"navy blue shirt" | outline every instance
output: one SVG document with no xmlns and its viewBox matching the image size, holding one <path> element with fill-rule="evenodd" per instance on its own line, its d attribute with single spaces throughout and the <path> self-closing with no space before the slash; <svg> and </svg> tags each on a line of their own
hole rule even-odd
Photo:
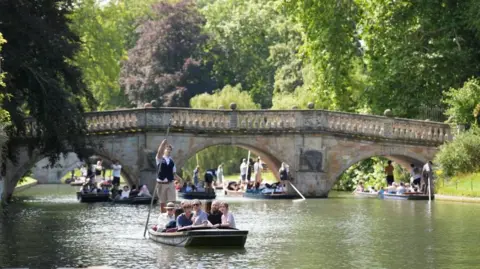
<svg viewBox="0 0 480 269">
<path fill-rule="evenodd" d="M 193 224 L 192 220 L 193 214 L 190 215 L 190 218 L 187 218 L 185 214 L 186 213 L 182 213 L 182 214 L 178 216 L 176 221 L 177 223 L 177 227 L 182 228 L 180 227 L 189 226 Z"/>
</svg>

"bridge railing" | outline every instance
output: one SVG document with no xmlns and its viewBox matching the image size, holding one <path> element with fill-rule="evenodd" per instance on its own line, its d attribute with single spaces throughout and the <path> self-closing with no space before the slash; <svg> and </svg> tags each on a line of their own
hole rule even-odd
<svg viewBox="0 0 480 269">
<path fill-rule="evenodd" d="M 108 132 L 124 130 L 163 129 L 170 123 L 172 127 L 185 130 L 206 132 L 223 132 L 227 131 L 236 132 L 273 132 L 277 133 L 290 132 L 330 132 L 358 136 L 387 139 L 404 140 L 412 140 L 430 142 L 443 142 L 451 139 L 451 133 L 449 125 L 443 123 L 395 118 L 379 116 L 319 110 L 206 110 L 182 108 L 149 108 L 145 109 L 131 109 L 112 111 L 95 112 L 87 113 L 87 123 L 90 132 Z"/>
</svg>

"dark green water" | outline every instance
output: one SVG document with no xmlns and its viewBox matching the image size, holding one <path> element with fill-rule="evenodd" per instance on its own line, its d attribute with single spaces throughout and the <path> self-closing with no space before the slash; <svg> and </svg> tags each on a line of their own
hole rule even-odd
<svg viewBox="0 0 480 269">
<path fill-rule="evenodd" d="M 356 199 L 347 195 L 295 203 L 291 201 L 256 201 L 230 198 L 231 210 L 235 215 L 238 228 L 250 230 L 244 250 L 186 249 L 160 245 L 143 238 L 143 230 L 148 207 L 104 204 L 81 204 L 76 201 L 73 188 L 63 185 L 44 185 L 35 187 L 17 195 L 19 200 L 8 208 L 0 221 L 0 267 L 50 268 L 84 266 L 109 266 L 115 268 L 422 268 L 480 268 L 480 228 L 480 204 L 470 204 L 436 201 L 430 205 L 423 201 L 385 201 L 373 199 Z"/>
</svg>

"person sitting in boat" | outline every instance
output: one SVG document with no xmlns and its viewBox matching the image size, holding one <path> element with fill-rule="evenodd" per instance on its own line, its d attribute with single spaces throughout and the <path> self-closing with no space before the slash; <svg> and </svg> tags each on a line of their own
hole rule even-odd
<svg viewBox="0 0 480 269">
<path fill-rule="evenodd" d="M 90 184 L 90 193 L 95 194 L 97 194 L 98 193 L 98 189 L 96 185 L 94 184 Z"/>
<path fill-rule="evenodd" d="M 237 190 L 237 182 L 233 181 L 232 181 L 228 183 L 227 189 L 233 191 Z"/>
<path fill-rule="evenodd" d="M 212 227 L 223 227 L 236 228 L 236 225 L 235 220 L 233 214 L 229 212 L 229 207 L 228 203 L 224 202 L 220 205 L 220 211 L 222 212 L 221 223 L 222 224 L 217 224 Z"/>
<path fill-rule="evenodd" d="M 157 221 L 157 229 L 162 228 L 168 229 L 170 228 L 174 228 L 178 225 L 176 225 L 175 211 L 175 205 L 173 202 L 169 202 L 165 207 L 167 211 L 166 213 L 161 213 L 158 218 Z"/>
<path fill-rule="evenodd" d="M 355 192 L 364 192 L 365 189 L 364 188 L 363 182 L 361 180 L 358 184 L 356 189 Z"/>
<path fill-rule="evenodd" d="M 192 203 L 194 214 L 192 222 L 193 222 L 192 226 L 204 226 L 208 225 L 209 221 L 208 220 L 208 216 L 201 208 L 201 202 L 197 199 L 196 199 L 192 201 Z"/>
<path fill-rule="evenodd" d="M 90 189 L 88 185 L 86 184 L 84 184 L 81 188 L 80 192 L 83 194 L 86 194 L 90 192 Z"/>
<path fill-rule="evenodd" d="M 372 186 L 371 185 L 369 192 L 370 193 L 377 193 L 376 189 Z"/>
<path fill-rule="evenodd" d="M 396 190 L 396 194 L 404 194 L 406 191 L 405 187 L 403 182 L 400 182 L 400 186 L 398 186 Z"/>
<path fill-rule="evenodd" d="M 102 188 L 102 193 L 107 194 L 110 192 L 107 186 L 103 185 Z"/>
<path fill-rule="evenodd" d="M 392 184 L 387 187 L 387 193 L 394 194 L 396 193 L 397 185 L 394 181 Z"/>
<path fill-rule="evenodd" d="M 279 183 L 281 184 L 278 184 L 275 190 L 275 192 L 279 193 L 283 193 L 285 192 L 285 188 L 284 188 L 283 184 Z"/>
<path fill-rule="evenodd" d="M 214 200 L 211 205 L 211 210 L 209 214 L 208 215 L 208 220 L 212 225 L 221 224 L 221 220 L 222 214 L 219 210 L 220 204 L 221 204 L 218 200 Z"/>
<path fill-rule="evenodd" d="M 203 182 L 199 182 L 197 186 L 196 186 L 194 191 L 199 192 L 205 192 L 205 190 Z"/>
<path fill-rule="evenodd" d="M 126 184 L 123 188 L 123 190 L 121 194 L 120 199 L 128 199 L 130 195 L 130 191 L 129 186 L 126 186 Z"/>
<path fill-rule="evenodd" d="M 142 197 L 149 197 L 151 198 L 152 196 L 149 191 L 147 186 L 145 185 L 143 185 L 137 195 L 137 196 Z"/>
<path fill-rule="evenodd" d="M 378 192 L 378 197 L 383 199 L 385 190 L 384 191 L 384 187 L 380 187 L 379 191 Z"/>
<path fill-rule="evenodd" d="M 176 222 L 177 226 L 179 229 L 182 228 L 190 227 L 193 223 L 192 221 L 193 217 L 192 210 L 192 206 L 190 202 L 188 201 L 182 201 L 182 203 L 181 204 L 184 212 L 177 217 Z"/>
<path fill-rule="evenodd" d="M 120 194 L 119 194 L 120 192 L 117 185 L 113 185 L 112 189 L 111 190 L 111 197 L 115 200 L 119 200 L 120 198 Z"/>
</svg>

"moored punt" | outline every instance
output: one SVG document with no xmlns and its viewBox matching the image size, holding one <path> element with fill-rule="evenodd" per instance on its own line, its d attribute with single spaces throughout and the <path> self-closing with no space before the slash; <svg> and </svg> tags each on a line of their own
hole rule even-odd
<svg viewBox="0 0 480 269">
<path fill-rule="evenodd" d="M 127 199 L 113 200 L 113 203 L 120 204 L 150 204 L 152 198 L 150 197 L 140 197 L 136 196 L 138 197 L 131 197 Z M 157 201 L 156 197 L 153 202 L 156 203 Z"/>
<path fill-rule="evenodd" d="M 83 194 L 79 192 L 77 192 L 77 199 L 81 202 L 89 203 L 98 202 L 105 202 L 110 201 L 110 195 L 105 193 L 100 193 L 94 194 L 96 193 L 91 193 Z"/>
<path fill-rule="evenodd" d="M 382 196 L 384 196 L 384 199 L 397 200 L 429 200 L 429 196 L 425 194 L 421 193 L 412 193 L 398 194 L 394 194 L 386 193 Z M 434 199 L 434 195 L 432 195 L 432 200 Z"/>
<path fill-rule="evenodd" d="M 226 190 L 224 191 L 225 195 L 226 196 L 239 197 L 243 197 L 245 192 L 243 191 L 236 191 L 230 190 Z"/>
<path fill-rule="evenodd" d="M 377 198 L 379 196 L 378 193 L 361 192 L 354 192 L 354 194 L 356 197 L 367 198 Z"/>
<path fill-rule="evenodd" d="M 178 197 L 182 199 L 191 199 L 208 200 L 212 200 L 216 198 L 216 196 L 215 192 L 186 192 L 188 193 L 182 192 L 178 192 Z"/>
<path fill-rule="evenodd" d="M 154 241 L 160 243 L 173 246 L 186 247 L 232 247 L 243 248 L 247 239 L 248 231 L 233 229 L 219 229 L 204 227 L 199 227 L 199 228 L 174 232 L 157 232 L 152 229 L 149 229 L 149 238 Z"/>
<path fill-rule="evenodd" d="M 275 193 L 277 192 L 271 193 L 263 193 L 260 191 L 256 190 L 252 191 L 253 190 L 248 190 L 244 193 L 244 197 L 248 198 L 261 199 L 294 199 L 299 197 L 298 195 L 294 195 L 285 193 Z"/>
</svg>

